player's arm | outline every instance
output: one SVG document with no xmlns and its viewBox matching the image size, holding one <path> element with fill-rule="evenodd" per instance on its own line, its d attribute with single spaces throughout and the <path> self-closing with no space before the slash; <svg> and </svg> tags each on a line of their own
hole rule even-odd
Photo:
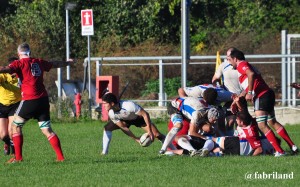
<svg viewBox="0 0 300 187">
<path fill-rule="evenodd" d="M 199 132 L 199 127 L 197 127 L 197 125 L 195 123 L 191 122 L 189 128 L 189 135 L 197 137 L 204 139 L 206 139 L 206 136 L 201 135 L 197 132 Z"/>
<path fill-rule="evenodd" d="M 132 132 L 126 125 L 126 124 L 121 121 L 119 121 L 115 123 L 118 127 L 120 127 L 121 130 L 127 135 L 133 139 L 137 142 L 139 143 L 139 138 L 135 136 Z"/>
<path fill-rule="evenodd" d="M 261 146 L 256 148 L 255 148 L 253 153 L 252 156 L 256 156 L 261 154 L 263 151 Z"/>
<path fill-rule="evenodd" d="M 0 73 L 12 73 L 11 68 L 8 66 L 0 66 Z"/>
<path fill-rule="evenodd" d="M 251 127 L 252 128 L 248 129 L 248 133 L 246 133 L 246 138 L 250 144 L 251 148 L 252 146 L 253 152 L 252 156 L 256 156 L 261 154 L 263 152 L 261 141 L 258 136 L 258 130 L 255 130 Z"/>
<path fill-rule="evenodd" d="M 252 93 L 254 86 L 254 79 L 255 73 L 249 68 L 248 68 L 245 73 L 246 73 L 246 74 L 248 78 L 248 91 L 245 97 L 246 97 L 246 100 L 251 101 L 252 101 L 254 94 Z"/>
<path fill-rule="evenodd" d="M 48 61 L 52 64 L 52 68 L 56 68 L 65 67 L 69 65 L 71 65 L 75 63 L 75 60 L 71 59 L 67 60 L 69 61 Z"/>
<path fill-rule="evenodd" d="M 218 76 L 215 74 L 214 75 L 212 78 L 212 83 L 215 87 L 218 81 L 219 83 L 220 81 L 220 77 L 216 77 Z"/>
<path fill-rule="evenodd" d="M 220 82 L 223 72 L 222 73 L 223 65 L 222 63 L 217 69 L 216 72 L 215 72 L 213 77 L 212 78 L 212 84 L 215 85 L 216 85 L 217 82 L 221 83 Z"/>
<path fill-rule="evenodd" d="M 239 97 L 246 97 L 246 93 L 247 94 L 244 89 L 239 95 Z"/>
<path fill-rule="evenodd" d="M 138 111 L 137 115 L 142 116 L 146 124 L 146 128 L 149 135 L 152 141 L 154 140 L 154 135 L 153 135 L 150 117 L 148 112 L 146 112 L 142 107 L 139 112 Z"/>
<path fill-rule="evenodd" d="M 179 97 L 187 97 L 187 95 L 184 90 L 184 88 L 180 88 L 179 87 L 178 92 Z"/>
</svg>

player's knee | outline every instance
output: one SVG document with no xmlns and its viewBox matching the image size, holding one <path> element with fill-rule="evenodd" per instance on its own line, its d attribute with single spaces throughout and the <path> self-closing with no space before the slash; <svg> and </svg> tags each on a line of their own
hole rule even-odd
<svg viewBox="0 0 300 187">
<path fill-rule="evenodd" d="M 263 115 L 261 116 L 257 116 L 256 118 L 256 122 L 259 124 L 267 124 L 268 118 L 268 116 L 267 115 Z"/>
<path fill-rule="evenodd" d="M 118 129 L 118 126 L 116 125 L 111 121 L 109 121 L 104 127 L 104 131 L 112 131 Z"/>
<path fill-rule="evenodd" d="M 2 140 L 8 135 L 3 131 L 1 132 L 0 130 L 0 139 Z"/>
<path fill-rule="evenodd" d="M 183 119 L 181 115 L 179 114 L 174 114 L 171 116 L 171 120 L 173 124 L 173 127 L 176 127 L 181 129 L 183 125 Z"/>
<path fill-rule="evenodd" d="M 44 121 L 38 122 L 40 130 L 41 129 L 47 129 L 51 128 L 51 123 L 49 119 L 48 121 Z"/>
<path fill-rule="evenodd" d="M 13 124 L 12 128 L 14 128 L 14 126 L 18 127 L 22 127 L 25 123 L 27 121 L 23 118 L 19 116 L 14 115 L 16 116 L 14 116 Z"/>
<path fill-rule="evenodd" d="M 177 144 L 181 144 L 189 142 L 187 141 L 189 140 L 185 137 L 176 137 L 175 141 L 179 143 Z"/>
<path fill-rule="evenodd" d="M 277 122 L 276 119 L 275 115 L 268 115 L 267 121 L 269 122 L 267 123 L 275 124 Z"/>
</svg>

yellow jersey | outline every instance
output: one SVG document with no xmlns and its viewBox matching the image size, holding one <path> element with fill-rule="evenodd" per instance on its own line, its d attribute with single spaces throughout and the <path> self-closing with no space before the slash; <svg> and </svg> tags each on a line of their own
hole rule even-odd
<svg viewBox="0 0 300 187">
<path fill-rule="evenodd" d="M 8 106 L 16 103 L 20 101 L 21 101 L 21 92 L 18 78 L 7 73 L 3 73 L 5 74 L 0 74 L 0 103 L 6 106 Z"/>
</svg>

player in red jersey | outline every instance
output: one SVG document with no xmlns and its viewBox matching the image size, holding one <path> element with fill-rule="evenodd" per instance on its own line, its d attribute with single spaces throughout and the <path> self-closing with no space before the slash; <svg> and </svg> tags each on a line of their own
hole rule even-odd
<svg viewBox="0 0 300 187">
<path fill-rule="evenodd" d="M 251 146 L 253 150 L 253 156 L 261 154 L 263 150 L 262 151 L 261 140 L 260 142 L 258 127 L 256 121 L 252 119 L 251 115 L 246 111 L 241 111 L 236 114 L 236 119 L 238 126 L 237 128 L 239 132 L 238 136 L 241 140 L 241 138 L 245 138 L 248 141 Z"/>
<path fill-rule="evenodd" d="M 245 97 L 247 101 L 253 102 L 254 106 L 254 110 L 257 122 L 260 129 L 265 135 L 276 151 L 275 157 L 285 155 L 284 151 L 281 147 L 276 139 L 275 135 L 272 130 L 268 125 L 275 129 L 278 134 L 285 140 L 293 152 L 296 153 L 298 152 L 298 148 L 292 141 L 284 127 L 276 120 L 274 108 L 275 104 L 275 94 L 273 90 L 267 85 L 258 71 L 250 64 L 246 61 L 243 52 L 236 50 L 232 50 L 230 55 L 227 59 L 233 67 L 238 70 L 239 74 L 239 81 L 244 91 L 241 95 Z"/>
<path fill-rule="evenodd" d="M 48 72 L 51 68 L 55 68 L 64 67 L 74 62 L 72 59 L 66 62 L 60 61 L 47 61 L 30 57 L 30 48 L 27 43 L 23 43 L 18 46 L 18 52 L 19 60 L 15 60 L 8 66 L 0 66 L 0 73 L 16 73 L 20 80 L 21 84 L 22 100 L 17 110 L 16 110 L 12 126 L 12 137 L 15 148 L 15 157 L 11 158 L 8 162 L 9 163 L 19 162 L 23 160 L 22 151 L 23 140 L 22 129 L 27 120 L 32 118 L 37 119 L 40 128 L 42 132 L 47 138 L 49 142 L 53 148 L 55 152 L 57 157 L 57 161 L 63 161 L 64 159 L 63 153 L 61 148 L 60 141 L 58 137 L 54 132 L 51 127 L 50 116 L 50 107 L 47 92 L 43 83 L 43 76 L 45 71 Z"/>
</svg>

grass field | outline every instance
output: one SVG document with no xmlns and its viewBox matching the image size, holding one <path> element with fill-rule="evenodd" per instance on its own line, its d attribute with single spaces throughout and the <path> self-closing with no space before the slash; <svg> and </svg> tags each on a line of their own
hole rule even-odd
<svg viewBox="0 0 300 187">
<path fill-rule="evenodd" d="M 23 129 L 24 133 L 23 162 L 9 165 L 4 163 L 10 158 L 0 153 L 0 187 L 13 186 L 84 186 L 195 186 L 298 186 L 300 181 L 300 156 L 289 156 L 277 158 L 270 156 L 248 157 L 231 156 L 223 157 L 206 157 L 208 158 L 176 156 L 171 157 L 167 156 L 158 156 L 158 152 L 161 146 L 160 142 L 156 141 L 149 147 L 143 148 L 128 137 L 119 130 L 114 132 L 109 155 L 105 156 L 100 156 L 101 148 L 103 123 L 95 121 L 89 122 L 67 123 L 62 124 L 54 123 L 53 128 L 60 137 L 66 161 L 62 163 L 55 163 L 55 155 L 47 140 L 41 133 L 37 125 L 34 121 L 30 121 Z M 290 135 L 300 148 L 300 125 L 286 126 Z M 160 130 L 165 133 L 167 128 L 166 123 L 158 123 L 157 125 Z M 281 174 L 290 174 L 291 179 L 278 179 Z M 134 127 L 130 128 L 136 133 L 141 135 L 143 131 Z M 270 173 L 269 179 L 258 179 L 259 176 L 265 176 Z M 287 151 L 287 145 L 283 141 L 283 146 Z M 257 177 L 254 180 L 255 172 Z M 3 142 L 0 146 L 3 147 Z"/>
</svg>

